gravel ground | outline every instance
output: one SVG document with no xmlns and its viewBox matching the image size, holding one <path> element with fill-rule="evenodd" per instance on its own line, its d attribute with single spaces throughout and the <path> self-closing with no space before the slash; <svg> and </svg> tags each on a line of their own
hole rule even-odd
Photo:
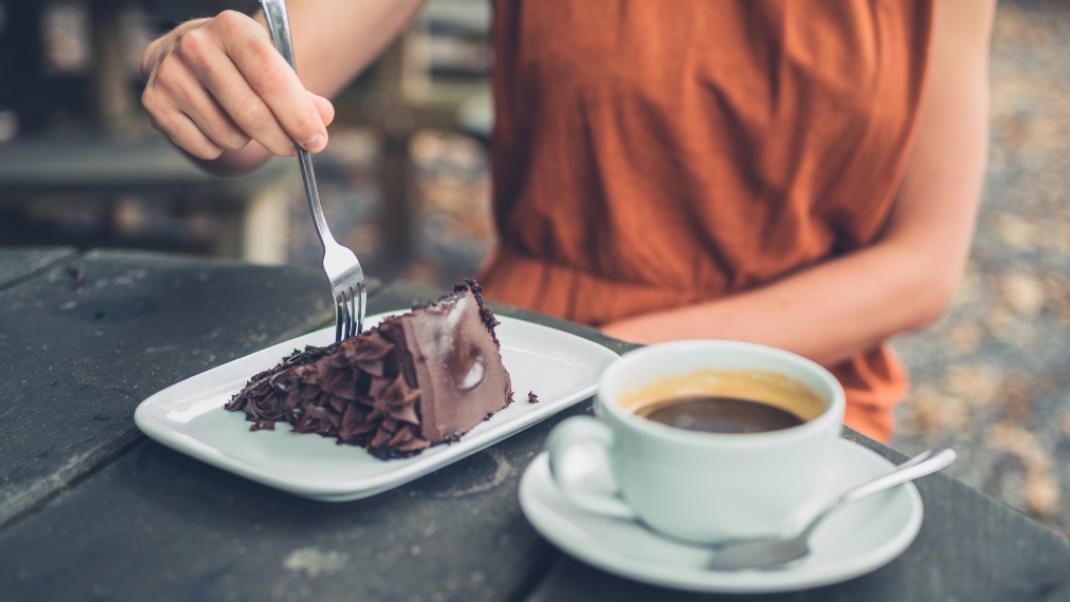
<svg viewBox="0 0 1070 602">
<path fill-rule="evenodd" d="M 994 32 L 992 62 L 991 146 L 984 198 L 969 265 L 950 312 L 931 329 L 893 341 L 911 371 L 914 389 L 897 413 L 900 427 L 893 444 L 908 453 L 937 445 L 953 444 L 962 457 L 953 470 L 960 478 L 1070 534 L 1070 202 L 1070 48 L 1070 2 L 1001 2 Z"/>
<path fill-rule="evenodd" d="M 912 373 L 913 391 L 898 410 L 899 429 L 892 445 L 908 453 L 939 445 L 954 445 L 961 457 L 951 471 L 964 480 L 1070 535 L 1070 12 L 1067 1 L 1018 1 L 1000 3 L 995 29 L 992 62 L 992 142 L 984 199 L 970 262 L 950 312 L 932 328 L 893 341 Z M 475 269 L 491 244 L 486 154 L 477 142 L 455 135 L 422 131 L 411 148 L 417 168 L 418 242 L 417 261 L 400 267 L 378 253 L 381 235 L 373 220 L 380 203 L 374 183 L 376 143 L 366 132 L 339 129 L 332 134 L 331 151 L 321 160 L 324 194 L 333 223 L 376 275 L 400 275 L 444 286 Z M 294 202 L 293 261 L 315 265 L 317 251 L 301 202 Z"/>
</svg>

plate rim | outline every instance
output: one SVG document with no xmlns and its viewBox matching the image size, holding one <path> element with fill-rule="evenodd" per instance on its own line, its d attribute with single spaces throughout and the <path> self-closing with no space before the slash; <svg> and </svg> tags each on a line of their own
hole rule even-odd
<svg viewBox="0 0 1070 602">
<path fill-rule="evenodd" d="M 386 471 L 352 482 L 296 482 L 290 477 L 280 477 L 271 472 L 270 468 L 228 455 L 217 447 L 180 430 L 157 414 L 157 405 L 174 389 L 201 378 L 211 371 L 223 371 L 253 355 L 293 344 L 297 340 L 335 331 L 332 325 L 278 342 L 205 370 L 167 386 L 143 399 L 134 410 L 134 423 L 146 436 L 174 450 L 247 479 L 302 497 L 324 501 L 342 502 L 373 496 L 431 473 L 500 442 L 592 396 L 597 390 L 599 378 L 595 377 L 591 382 L 552 404 L 538 406 L 516 418 L 519 423 L 517 427 L 465 435 L 458 442 L 447 445 L 427 461 L 401 465 L 398 470 Z M 620 355 L 605 345 L 555 327 L 525 319 L 499 314 L 497 318 L 503 322 L 513 322 L 523 327 L 545 329 L 570 338 L 573 343 L 586 347 L 585 351 L 596 352 L 603 363 L 602 371 Z M 367 321 L 379 320 L 406 310 L 397 309 L 368 316 Z M 253 435 L 246 428 L 237 435 Z M 514 397 L 514 404 L 524 403 Z"/>
<path fill-rule="evenodd" d="M 789 568 L 776 572 L 741 571 L 737 572 L 711 571 L 651 564 L 646 561 L 620 554 L 606 547 L 586 547 L 568 530 L 546 525 L 549 520 L 541 510 L 532 509 L 541 503 L 534 500 L 534 482 L 538 477 L 537 472 L 547 472 L 547 451 L 541 451 L 526 467 L 519 486 L 518 496 L 522 512 L 540 535 L 577 560 L 622 578 L 673 589 L 709 593 L 743 594 L 778 593 L 810 589 L 842 582 L 877 570 L 903 554 L 916 538 L 923 521 L 924 505 L 914 483 L 906 483 L 904 488 L 910 508 L 908 517 L 895 535 L 848 563 L 833 564 L 831 569 L 816 575 L 808 575 Z M 836 443 L 853 454 L 857 453 L 894 468 L 894 464 L 879 454 L 853 441 L 841 438 Z M 757 581 L 739 578 L 761 574 L 763 579 Z M 556 518 L 556 512 L 544 512 Z"/>
</svg>

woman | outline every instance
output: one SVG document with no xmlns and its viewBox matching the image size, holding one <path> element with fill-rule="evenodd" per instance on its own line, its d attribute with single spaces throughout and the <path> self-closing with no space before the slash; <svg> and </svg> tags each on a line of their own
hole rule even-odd
<svg viewBox="0 0 1070 602">
<path fill-rule="evenodd" d="M 501 244 L 481 276 L 491 298 L 604 328 L 612 336 L 645 343 L 686 338 L 726 338 L 759 342 L 795 351 L 830 367 L 848 391 L 847 424 L 881 440 L 892 435 L 891 409 L 908 388 L 903 368 L 884 341 L 892 335 L 925 327 L 945 311 L 966 260 L 979 197 L 987 142 L 987 59 L 993 0 L 884 0 L 828 2 L 725 0 L 628 1 L 500 0 L 494 4 L 495 124 L 493 143 L 494 210 Z M 401 30 L 421 3 L 417 0 L 293 0 L 290 5 L 300 80 L 273 49 L 262 25 L 234 11 L 185 23 L 150 45 L 141 64 L 148 81 L 142 101 L 160 130 L 210 169 L 229 173 L 253 169 L 271 155 L 291 155 L 293 140 L 312 152 L 323 150 L 334 109 L 325 97 L 336 93 Z"/>
</svg>

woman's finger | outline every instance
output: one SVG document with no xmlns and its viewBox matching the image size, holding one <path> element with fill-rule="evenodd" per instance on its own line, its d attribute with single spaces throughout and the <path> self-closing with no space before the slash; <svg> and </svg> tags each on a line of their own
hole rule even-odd
<svg viewBox="0 0 1070 602">
<path fill-rule="evenodd" d="M 241 130 L 228 116 L 183 63 L 172 58 L 161 65 L 154 85 L 158 86 L 168 94 L 181 112 L 188 116 L 205 135 L 215 144 L 223 149 L 236 150 L 242 148 L 250 141 L 250 137 Z"/>
<path fill-rule="evenodd" d="M 219 158 L 222 153 L 223 149 L 208 139 L 189 117 L 177 111 L 172 111 L 161 117 L 153 117 L 154 125 L 168 136 L 179 147 L 195 157 L 204 160 L 213 160 Z"/>
<path fill-rule="evenodd" d="M 310 92 L 308 93 L 314 104 L 325 126 L 328 126 L 332 123 L 335 116 L 335 110 L 332 103 L 328 99 Z"/>
</svg>

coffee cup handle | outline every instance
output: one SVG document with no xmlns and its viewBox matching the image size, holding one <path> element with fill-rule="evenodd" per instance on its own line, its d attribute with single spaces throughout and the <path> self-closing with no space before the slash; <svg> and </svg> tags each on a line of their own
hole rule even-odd
<svg viewBox="0 0 1070 602">
<path fill-rule="evenodd" d="M 554 428 L 547 441 L 546 447 L 548 454 L 550 474 L 557 487 L 568 501 L 577 507 L 592 513 L 610 517 L 631 519 L 635 518 L 635 512 L 622 500 L 617 483 L 607 484 L 608 491 L 586 491 L 579 487 L 576 479 L 568 479 L 568 457 L 583 454 L 587 456 L 587 465 L 600 463 L 604 465 L 604 474 L 609 475 L 608 456 L 613 434 L 606 425 L 593 418 L 580 416 L 568 419 Z"/>
</svg>

